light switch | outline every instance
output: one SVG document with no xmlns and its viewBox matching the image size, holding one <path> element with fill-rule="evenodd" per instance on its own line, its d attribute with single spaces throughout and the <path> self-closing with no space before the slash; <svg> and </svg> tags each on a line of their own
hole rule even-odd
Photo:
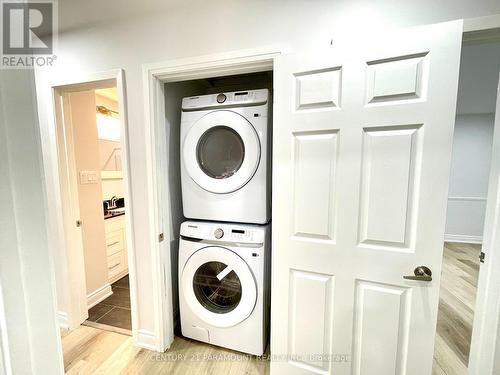
<svg viewBox="0 0 500 375">
<path fill-rule="evenodd" d="M 80 184 L 97 184 L 97 171 L 81 171 L 79 172 L 80 178 Z"/>
</svg>

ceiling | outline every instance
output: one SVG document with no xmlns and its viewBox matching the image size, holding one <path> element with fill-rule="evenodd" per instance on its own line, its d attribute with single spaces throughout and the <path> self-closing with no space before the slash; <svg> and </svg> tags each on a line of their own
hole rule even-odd
<svg viewBox="0 0 500 375">
<path fill-rule="evenodd" d="M 184 6 L 196 0 L 144 0 L 138 1 L 108 0 L 104 1 L 100 0 L 65 0 L 58 2 L 58 27 L 59 31 L 67 31 L 100 24 L 112 23 L 119 20 L 127 19 L 131 19 L 156 13 L 168 11 L 178 6 Z"/>
</svg>

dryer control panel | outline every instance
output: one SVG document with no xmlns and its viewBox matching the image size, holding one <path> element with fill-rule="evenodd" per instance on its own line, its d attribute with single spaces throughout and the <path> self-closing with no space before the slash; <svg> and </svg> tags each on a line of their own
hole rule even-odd
<svg viewBox="0 0 500 375">
<path fill-rule="evenodd" d="M 269 225 L 257 225 L 214 223 L 189 221 L 182 223 L 180 232 L 181 236 L 202 240 L 209 240 L 225 242 L 244 243 L 263 243 L 266 237 L 266 234 L 269 229 Z"/>
<path fill-rule="evenodd" d="M 186 97 L 182 101 L 182 111 L 191 111 L 215 107 L 219 108 L 221 107 L 240 106 L 249 106 L 265 104 L 268 100 L 269 92 L 267 89 L 261 89 L 257 90 L 253 90 L 221 93 L 216 94 Z"/>
</svg>

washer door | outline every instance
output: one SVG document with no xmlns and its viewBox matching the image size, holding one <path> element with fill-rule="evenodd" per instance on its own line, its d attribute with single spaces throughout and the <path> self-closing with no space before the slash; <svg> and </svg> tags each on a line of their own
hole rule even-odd
<svg viewBox="0 0 500 375">
<path fill-rule="evenodd" d="M 232 251 L 221 247 L 210 246 L 199 250 L 190 257 L 184 267 L 181 280 L 184 296 L 189 306 L 198 317 L 210 325 L 217 327 L 231 327 L 245 320 L 252 312 L 255 306 L 257 297 L 257 287 L 252 272 L 244 260 Z"/>
<path fill-rule="evenodd" d="M 232 111 L 222 110 L 208 113 L 195 123 L 185 137 L 183 148 L 183 158 L 186 169 L 190 176 L 201 188 L 214 193 L 229 193 L 237 190 L 244 186 L 253 176 L 259 164 L 261 150 L 259 138 L 253 126 L 242 116 Z"/>
</svg>

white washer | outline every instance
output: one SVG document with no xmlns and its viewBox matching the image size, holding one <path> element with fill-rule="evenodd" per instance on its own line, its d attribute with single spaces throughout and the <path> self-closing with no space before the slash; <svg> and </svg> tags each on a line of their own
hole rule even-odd
<svg viewBox="0 0 500 375">
<path fill-rule="evenodd" d="M 182 334 L 186 337 L 239 351 L 256 355 L 263 355 L 268 339 L 270 283 L 270 226 L 228 224 L 188 221 L 181 225 L 181 236 L 179 252 L 179 299 Z"/>
<path fill-rule="evenodd" d="M 194 219 L 263 224 L 268 222 L 270 217 L 270 172 L 268 152 L 270 139 L 268 122 L 269 94 L 268 89 L 224 93 L 183 98 L 182 103 L 181 132 L 181 176 L 184 217 Z"/>
</svg>

